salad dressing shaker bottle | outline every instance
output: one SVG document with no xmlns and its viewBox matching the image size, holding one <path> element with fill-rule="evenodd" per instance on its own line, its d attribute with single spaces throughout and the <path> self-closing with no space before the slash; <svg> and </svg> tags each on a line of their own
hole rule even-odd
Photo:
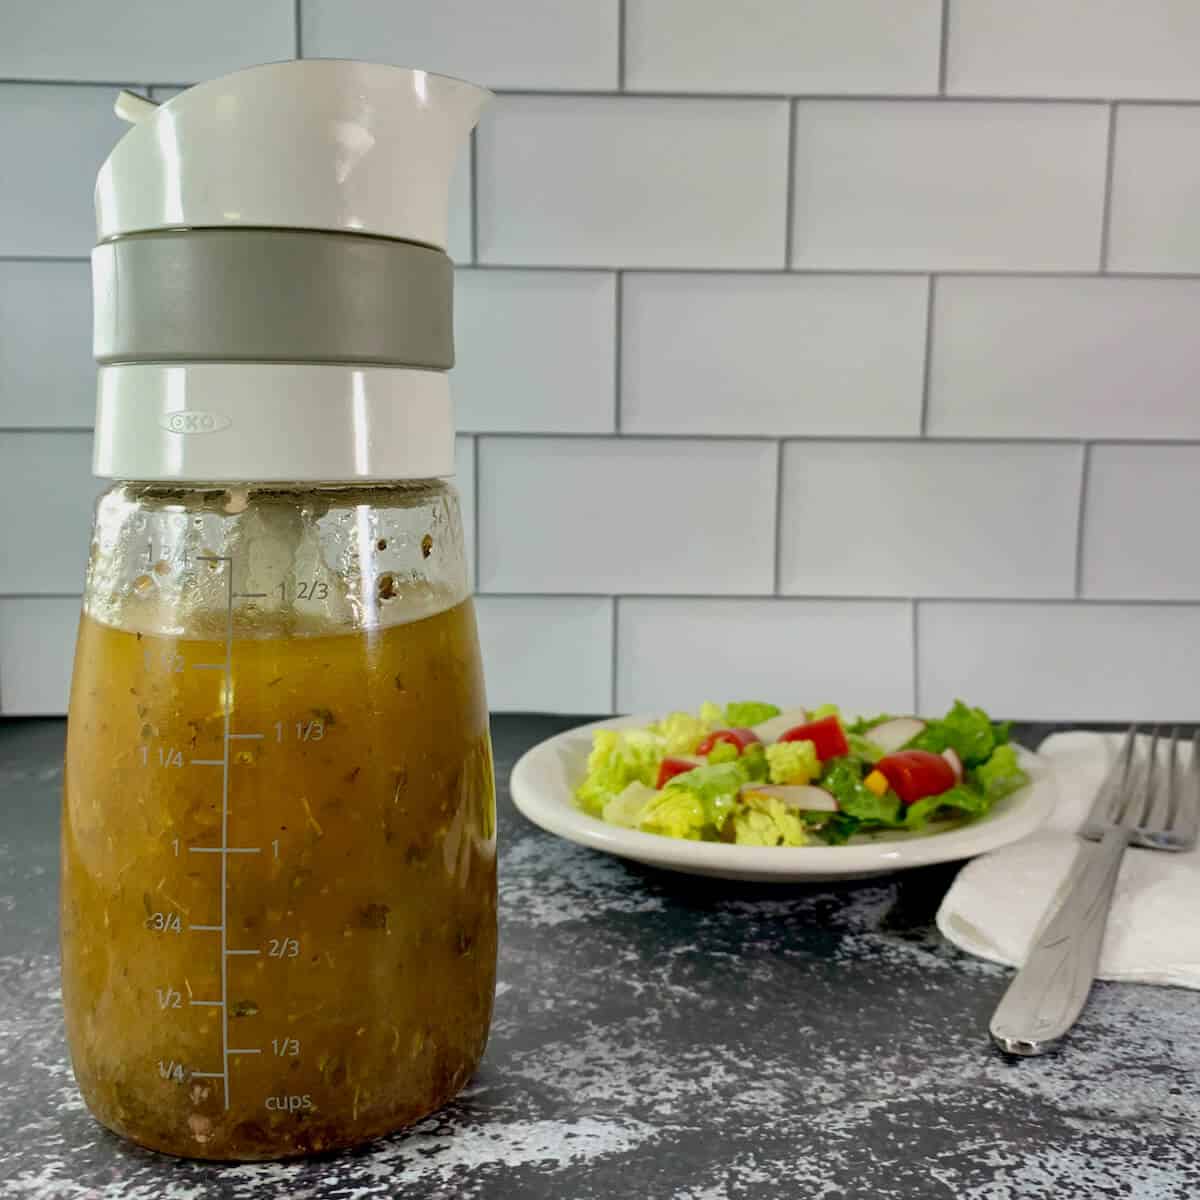
<svg viewBox="0 0 1200 1200">
<path fill-rule="evenodd" d="M 255 67 L 187 90 L 159 108 L 128 96 L 117 108 L 135 121 L 100 171 L 96 193 L 99 242 L 93 257 L 99 387 L 94 470 L 115 483 L 97 502 L 70 703 L 62 839 L 61 943 L 66 1026 L 75 1076 L 89 1108 L 104 1125 L 145 1146 L 179 1155 L 226 1160 L 274 1159 L 355 1144 L 418 1120 L 458 1093 L 482 1057 L 493 1003 L 497 935 L 494 788 L 486 709 L 454 471 L 454 434 L 446 371 L 452 365 L 451 264 L 444 251 L 451 168 L 489 93 L 427 72 L 339 61 L 302 61 Z"/>
</svg>

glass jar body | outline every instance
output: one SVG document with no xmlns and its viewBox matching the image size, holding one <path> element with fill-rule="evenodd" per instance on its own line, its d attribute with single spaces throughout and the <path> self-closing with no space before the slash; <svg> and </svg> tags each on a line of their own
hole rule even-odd
<svg viewBox="0 0 1200 1200">
<path fill-rule="evenodd" d="M 443 482 L 399 486 L 236 489 L 119 485 L 99 500 L 71 694 L 63 817 L 61 924 L 64 1004 L 73 1066 L 88 1107 L 109 1128 L 154 1149 L 187 1156 L 239 1160 L 285 1157 L 351 1145 L 409 1124 L 444 1104 L 464 1085 L 482 1055 L 491 1015 L 496 955 L 495 812 L 487 715 L 456 493 Z"/>
</svg>

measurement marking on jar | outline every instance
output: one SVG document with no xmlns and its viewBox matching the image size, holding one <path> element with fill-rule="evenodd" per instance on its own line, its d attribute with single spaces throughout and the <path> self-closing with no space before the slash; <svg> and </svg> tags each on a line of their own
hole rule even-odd
<svg viewBox="0 0 1200 1200">
<path fill-rule="evenodd" d="M 193 1000 L 189 1001 L 190 1006 L 219 1007 L 224 1007 L 223 1001 L 219 1000 Z"/>
<path fill-rule="evenodd" d="M 232 1048 L 227 1051 L 228 1055 L 258 1054 L 262 1053 L 261 1049 L 257 1048 L 250 1049 L 246 1048 Z"/>
<path fill-rule="evenodd" d="M 225 669 L 224 664 L 218 663 L 195 663 L 190 666 L 195 670 L 219 670 L 223 671 Z"/>
<path fill-rule="evenodd" d="M 190 853 L 233 854 L 254 854 L 261 853 L 261 847 L 226 847 L 215 846 L 211 847 L 188 847 Z"/>
<path fill-rule="evenodd" d="M 265 736 L 261 733 L 233 733 L 229 735 L 231 740 L 262 740 Z"/>
<path fill-rule="evenodd" d="M 270 594 L 265 592 L 259 593 L 233 593 L 233 599 L 252 599 L 265 598 Z"/>
<path fill-rule="evenodd" d="M 224 953 L 226 957 L 233 956 L 251 956 L 258 955 L 262 952 L 258 949 L 225 949 Z"/>
<path fill-rule="evenodd" d="M 225 650 L 223 667 L 224 681 L 221 700 L 223 713 L 221 811 L 221 828 L 220 849 L 228 849 L 228 831 L 231 723 L 232 719 L 233 582 L 232 573 L 232 560 L 229 556 L 199 555 L 198 560 L 224 565 L 226 592 Z M 228 854 L 219 854 L 220 869 L 220 942 L 222 1075 L 225 1111 L 230 1109 L 228 982 L 228 960 L 230 953 L 227 943 L 227 924 Z"/>
<path fill-rule="evenodd" d="M 194 924 L 189 926 L 189 931 L 224 931 L 224 924 Z"/>
<path fill-rule="evenodd" d="M 189 761 L 189 765 L 216 766 L 224 766 L 224 759 L 193 759 Z"/>
<path fill-rule="evenodd" d="M 190 1073 L 192 1078 L 209 1078 L 224 1079 L 224 1072 L 193 1071 Z"/>
</svg>

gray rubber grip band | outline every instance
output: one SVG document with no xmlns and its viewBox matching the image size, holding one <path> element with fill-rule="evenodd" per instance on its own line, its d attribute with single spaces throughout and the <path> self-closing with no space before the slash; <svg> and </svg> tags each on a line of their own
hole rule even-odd
<svg viewBox="0 0 1200 1200">
<path fill-rule="evenodd" d="M 165 231 L 125 236 L 97 246 L 93 252 L 95 296 L 94 352 L 98 363 L 245 361 L 365 364 L 448 370 L 454 362 L 452 318 L 453 264 L 444 252 L 422 245 L 377 237 L 321 231 L 235 228 Z"/>
</svg>

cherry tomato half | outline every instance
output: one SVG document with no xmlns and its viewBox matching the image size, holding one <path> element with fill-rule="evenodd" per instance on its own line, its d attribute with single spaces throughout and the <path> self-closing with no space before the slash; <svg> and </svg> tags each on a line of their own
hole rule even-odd
<svg viewBox="0 0 1200 1200">
<path fill-rule="evenodd" d="M 709 735 L 700 743 L 695 752 L 697 756 L 705 756 L 719 743 L 727 743 L 735 746 L 741 754 L 750 745 L 759 743 L 760 739 L 749 728 L 741 727 L 717 731 Z"/>
<path fill-rule="evenodd" d="M 687 773 L 696 769 L 697 763 L 684 759 L 671 757 L 667 757 L 661 762 L 655 786 L 660 790 L 675 776 Z"/>
<path fill-rule="evenodd" d="M 926 797 L 940 794 L 955 786 L 957 777 L 953 768 L 942 756 L 921 750 L 906 750 L 886 756 L 875 765 L 875 769 L 884 775 L 891 787 L 907 806 Z"/>
<path fill-rule="evenodd" d="M 822 761 L 847 754 L 849 750 L 849 746 L 837 716 L 830 715 L 817 721 L 797 726 L 787 731 L 778 740 L 782 742 L 807 740 L 813 743 L 818 759 Z"/>
</svg>

